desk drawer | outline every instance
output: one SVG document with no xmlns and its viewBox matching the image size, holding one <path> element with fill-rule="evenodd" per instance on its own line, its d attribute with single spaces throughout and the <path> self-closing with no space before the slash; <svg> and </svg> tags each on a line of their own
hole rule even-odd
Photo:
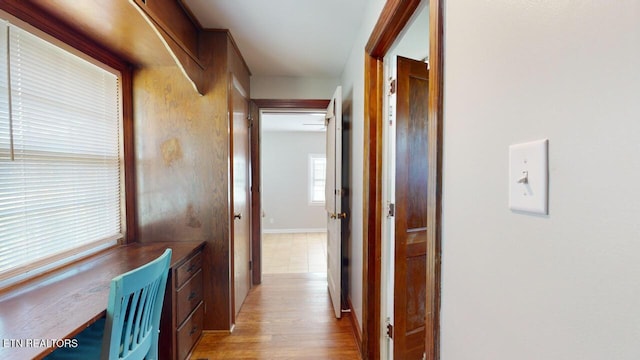
<svg viewBox="0 0 640 360">
<path fill-rule="evenodd" d="M 192 315 L 188 318 L 186 320 L 182 326 L 178 328 L 177 335 L 177 351 L 178 359 L 182 360 L 187 357 L 193 346 L 200 336 L 203 326 L 203 316 L 204 308 L 202 304 L 200 304 Z"/>
<path fill-rule="evenodd" d="M 175 285 L 177 289 L 179 288 L 190 278 L 202 267 L 202 253 L 200 252 L 194 256 L 187 261 L 182 265 L 176 269 L 175 274 Z"/>
<path fill-rule="evenodd" d="M 177 313 L 176 322 L 179 326 L 192 311 L 203 299 L 203 274 L 200 269 L 190 280 L 185 283 L 183 287 L 178 290 L 176 294 L 176 306 L 177 304 L 176 313 Z"/>
</svg>

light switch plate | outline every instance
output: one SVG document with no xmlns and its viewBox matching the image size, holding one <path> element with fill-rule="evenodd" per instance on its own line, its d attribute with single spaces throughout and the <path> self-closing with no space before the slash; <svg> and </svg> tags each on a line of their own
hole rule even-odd
<svg viewBox="0 0 640 360">
<path fill-rule="evenodd" d="M 548 139 L 533 141 L 509 146 L 509 206 L 511 210 L 545 215 L 548 214 Z"/>
</svg>

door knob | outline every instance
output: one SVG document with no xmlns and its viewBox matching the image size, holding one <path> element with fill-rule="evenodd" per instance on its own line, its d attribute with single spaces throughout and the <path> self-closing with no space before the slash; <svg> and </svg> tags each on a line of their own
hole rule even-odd
<svg viewBox="0 0 640 360">
<path fill-rule="evenodd" d="M 242 214 L 240 213 L 235 213 L 234 215 L 234 219 L 240 219 L 242 218 Z"/>
</svg>

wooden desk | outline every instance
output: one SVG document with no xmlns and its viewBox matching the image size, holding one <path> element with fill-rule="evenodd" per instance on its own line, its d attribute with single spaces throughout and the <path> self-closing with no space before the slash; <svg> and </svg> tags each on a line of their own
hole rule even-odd
<svg viewBox="0 0 640 360">
<path fill-rule="evenodd" d="M 114 248 L 55 272 L 36 280 L 0 293 L 0 359 L 19 359 L 42 358 L 52 351 L 51 347 L 30 346 L 20 347 L 10 346 L 12 341 L 32 339 L 36 340 L 59 339 L 71 338 L 101 317 L 105 315 L 110 287 L 110 281 L 116 276 L 140 266 L 160 256 L 167 247 L 172 249 L 171 269 L 180 265 L 203 248 L 204 242 L 171 243 L 133 244 Z"/>
</svg>

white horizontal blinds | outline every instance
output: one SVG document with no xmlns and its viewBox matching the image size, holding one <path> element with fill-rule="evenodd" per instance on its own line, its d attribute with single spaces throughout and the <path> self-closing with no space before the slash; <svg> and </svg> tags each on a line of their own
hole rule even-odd
<svg viewBox="0 0 640 360">
<path fill-rule="evenodd" d="M 114 240 L 121 236 L 120 193 L 120 130 L 118 77 L 113 74 L 19 28 L 9 25 L 9 44 L 11 120 L 14 161 L 0 160 L 0 279 L 21 274 L 37 263 L 83 250 L 89 245 Z"/>
<path fill-rule="evenodd" d="M 8 22 L 0 20 L 0 161 L 10 159 L 10 133 L 9 110 L 8 75 Z"/>
</svg>

